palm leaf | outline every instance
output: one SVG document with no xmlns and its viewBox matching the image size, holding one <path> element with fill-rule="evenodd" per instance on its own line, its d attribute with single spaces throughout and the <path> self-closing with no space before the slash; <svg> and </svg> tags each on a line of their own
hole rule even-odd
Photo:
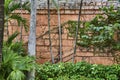
<svg viewBox="0 0 120 80">
<path fill-rule="evenodd" d="M 2 66 L 5 66 L 10 68 L 10 66 L 11 68 L 14 62 L 15 64 L 15 62 L 19 57 L 16 52 L 15 54 L 12 50 L 8 49 L 7 48 L 7 47 L 3 49 L 3 59 Z"/>
<path fill-rule="evenodd" d="M 9 4 L 14 0 L 5 0 L 4 9 L 4 13 L 7 14 L 8 14 L 9 8 Z"/>
<path fill-rule="evenodd" d="M 25 76 L 23 72 L 25 71 L 29 71 L 33 69 L 34 67 L 35 69 L 35 64 L 33 63 L 34 59 L 35 58 L 27 56 L 23 57 L 20 55 L 19 55 L 12 50 L 7 47 L 4 47 L 3 50 L 3 62 L 2 62 L 0 71 L 1 71 L 0 75 L 4 77 L 2 78 L 5 78 L 5 80 L 24 80 Z M 1 77 L 0 79 L 1 80 Z"/>
<path fill-rule="evenodd" d="M 12 5 L 8 6 L 11 7 L 9 9 L 9 13 L 11 13 L 16 10 L 21 10 L 19 9 L 28 10 L 26 11 L 30 12 L 30 4 L 27 0 L 27 2 L 24 2 L 21 6 L 21 3 L 19 1 L 18 3 L 16 2 L 17 3 L 12 2 Z"/>
<path fill-rule="evenodd" d="M 52 0 L 53 3 L 57 9 L 58 11 L 59 8 L 55 0 Z"/>
<path fill-rule="evenodd" d="M 24 55 L 26 52 L 25 48 L 23 47 L 23 43 L 21 42 L 14 42 L 16 43 L 12 43 L 10 46 L 10 50 L 11 49 L 15 52 L 21 55 Z"/>
<path fill-rule="evenodd" d="M 19 35 L 19 32 L 15 31 L 17 32 L 15 32 L 10 36 L 8 38 L 6 42 L 7 45 L 10 45 L 15 38 Z"/>
<path fill-rule="evenodd" d="M 35 59 L 29 56 L 24 56 L 26 57 L 21 57 L 21 58 L 17 60 L 17 64 L 15 68 L 16 69 L 18 69 L 23 71 L 27 70 L 25 71 L 29 71 L 33 69 L 34 66 L 35 68 L 35 64 L 33 62 Z"/>
<path fill-rule="evenodd" d="M 18 25 L 19 27 L 21 23 L 22 24 L 26 32 L 28 31 L 28 29 L 27 20 L 19 15 L 20 14 L 14 14 L 10 16 L 9 19 L 10 21 L 12 19 L 17 21 Z"/>
<path fill-rule="evenodd" d="M 24 18 L 19 15 L 21 14 L 16 13 L 12 13 L 17 10 L 22 10 L 20 9 L 24 10 L 28 10 L 26 11 L 30 12 L 30 5 L 29 1 L 24 2 L 21 6 L 21 3 L 20 2 L 16 2 L 13 0 L 5 0 L 5 5 L 4 3 L 5 11 L 4 9 L 5 19 L 5 23 L 7 23 L 12 20 L 16 20 L 18 24 L 19 27 L 21 23 L 22 24 L 26 32 L 28 31 L 28 29 L 27 20 Z"/>
<path fill-rule="evenodd" d="M 10 6 L 7 7 L 9 7 L 8 12 L 8 14 L 13 12 L 13 11 L 17 10 L 21 8 L 21 4 L 20 3 L 16 3 L 15 1 L 15 3 L 11 2 L 12 3 L 8 5 Z"/>
<path fill-rule="evenodd" d="M 28 1 L 24 2 L 24 4 L 22 4 L 22 9 L 27 10 L 29 13 L 30 11 L 30 3 L 31 2 Z"/>
<path fill-rule="evenodd" d="M 19 9 L 28 10 L 26 11 L 30 12 L 30 3 L 28 1 L 24 2 L 21 6 L 21 3 L 19 2 L 15 2 L 12 0 L 6 0 L 5 3 L 5 15 L 8 15 L 12 13 L 16 10 L 21 10 Z M 9 2 L 9 3 L 8 4 L 8 2 Z"/>
<path fill-rule="evenodd" d="M 11 72 L 7 79 L 8 80 L 24 80 L 25 79 L 25 75 L 22 71 L 18 70 L 15 70 Z"/>
</svg>

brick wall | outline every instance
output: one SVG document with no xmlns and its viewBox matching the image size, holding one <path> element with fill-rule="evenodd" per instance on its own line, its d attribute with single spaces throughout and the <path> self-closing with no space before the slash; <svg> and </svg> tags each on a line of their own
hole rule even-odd
<svg viewBox="0 0 120 80">
<path fill-rule="evenodd" d="M 47 11 L 45 10 L 38 10 L 37 19 L 36 34 L 37 38 L 36 53 L 37 60 L 39 63 L 43 63 L 47 61 L 51 61 L 50 58 L 49 41 L 48 32 L 48 28 L 47 23 L 48 25 L 47 19 L 48 19 L 47 15 Z M 112 64 L 113 62 L 113 58 L 111 57 L 100 55 L 102 56 L 97 55 L 93 55 L 93 53 L 87 52 L 86 51 L 84 52 L 79 49 L 81 48 L 77 48 L 77 54 L 76 52 L 75 62 L 77 62 L 83 60 L 87 61 L 91 63 L 104 64 Z M 59 58 L 57 56 L 59 52 L 59 40 L 58 29 L 58 25 L 57 27 L 58 21 L 56 11 L 57 10 L 51 10 L 51 22 L 50 20 L 51 26 L 51 31 L 52 47 L 53 53 L 56 60 Z M 67 27 L 69 26 L 65 25 L 62 29 L 62 44 L 63 60 L 64 62 L 69 61 L 71 61 L 73 51 L 73 47 L 74 39 L 68 36 L 68 32 L 66 28 Z M 78 10 L 65 10 L 67 11 L 61 10 L 61 24 L 62 24 L 70 20 L 77 21 L 78 17 Z M 88 11 L 81 11 L 83 12 L 81 18 L 82 21 L 88 21 L 94 18 L 95 16 L 99 11 L 97 10 L 93 10 L 92 12 Z M 11 35 L 14 31 L 19 30 L 20 32 L 20 28 L 16 26 L 16 22 L 13 21 L 9 26 L 9 32 Z M 29 32 L 26 33 L 24 29 L 23 30 L 22 37 L 23 41 L 26 45 L 27 47 L 28 36 Z M 22 15 L 24 17 L 28 20 L 28 24 L 29 24 L 30 16 L 29 14 L 24 12 Z M 18 38 L 15 40 L 19 40 L 19 36 Z M 86 13 L 87 12 L 89 13 Z"/>
</svg>

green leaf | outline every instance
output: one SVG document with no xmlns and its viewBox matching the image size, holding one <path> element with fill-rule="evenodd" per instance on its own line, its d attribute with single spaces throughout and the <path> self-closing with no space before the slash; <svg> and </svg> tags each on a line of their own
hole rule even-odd
<svg viewBox="0 0 120 80">
<path fill-rule="evenodd" d="M 15 32 L 10 36 L 8 38 L 6 42 L 7 45 L 10 45 L 15 38 L 19 35 L 19 32 L 17 31 Z"/>
<path fill-rule="evenodd" d="M 58 11 L 59 9 L 59 7 L 57 3 L 56 4 L 57 1 L 56 0 L 52 0 L 52 1 Z"/>
<path fill-rule="evenodd" d="M 7 79 L 8 80 L 24 80 L 25 78 L 25 76 L 23 72 L 19 70 L 15 70 L 11 72 Z"/>
</svg>

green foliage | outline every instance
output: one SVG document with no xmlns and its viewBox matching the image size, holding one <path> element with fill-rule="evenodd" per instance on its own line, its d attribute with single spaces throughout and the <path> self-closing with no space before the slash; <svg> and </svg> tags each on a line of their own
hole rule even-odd
<svg viewBox="0 0 120 80">
<path fill-rule="evenodd" d="M 29 71 L 33 69 L 34 67 L 34 63 L 33 65 L 34 58 L 27 56 L 22 57 L 22 56 L 17 53 L 16 53 L 12 50 L 7 47 L 4 47 L 3 50 L 3 55 L 2 60 L 3 58 L 0 69 L 1 74 L 0 72 L 1 77 L 0 78 L 2 77 L 3 79 L 8 80 L 24 80 L 25 78 L 25 73 L 23 72 L 28 71 Z"/>
<path fill-rule="evenodd" d="M 112 6 L 108 8 L 105 8 L 107 7 L 102 8 L 102 12 L 103 10 L 105 15 L 104 16 L 100 15 L 97 15 L 93 20 L 89 22 L 81 23 L 84 27 L 80 28 L 79 33 L 79 37 L 80 41 L 78 41 L 78 45 L 82 46 L 91 47 L 89 46 L 98 47 L 113 47 L 116 43 L 115 38 L 114 40 L 114 35 L 118 35 L 115 33 L 118 32 L 120 29 L 120 15 L 119 17 L 120 13 L 119 14 L 120 10 L 118 7 L 117 11 L 115 11 L 113 6 Z M 76 23 L 74 22 L 69 22 L 71 23 L 67 23 L 70 25 L 68 29 L 69 30 L 69 34 L 73 36 L 74 36 L 75 32 L 75 27 Z"/>
<path fill-rule="evenodd" d="M 77 41 L 77 45 L 85 48 L 90 48 L 91 50 L 91 47 L 94 51 L 95 52 L 99 50 L 99 52 L 105 52 L 109 53 L 109 52 L 113 54 L 114 53 L 116 52 L 114 51 L 120 51 L 120 44 L 119 39 L 120 41 L 120 34 L 119 36 L 120 30 L 120 8 L 118 8 L 115 10 L 114 11 L 114 6 L 109 6 L 111 7 L 107 7 L 101 8 L 101 10 L 103 13 L 103 15 L 98 15 L 92 20 L 88 22 L 81 22 L 81 27 L 79 29 L 78 38 L 79 40 Z M 69 32 L 69 35 L 72 37 L 74 37 L 76 29 L 76 25 L 77 23 L 72 21 L 68 23 L 68 26 L 70 27 L 67 28 Z"/>
<path fill-rule="evenodd" d="M 52 0 L 53 3 L 57 10 L 59 10 L 59 7 L 56 1 L 57 0 Z"/>
<path fill-rule="evenodd" d="M 8 80 L 24 80 L 25 75 L 24 74 L 22 71 L 18 70 L 15 70 L 11 72 L 7 79 Z"/>
<path fill-rule="evenodd" d="M 115 65 L 107 66 L 94 64 L 90 64 L 86 62 L 79 62 L 75 64 L 71 63 L 62 63 L 54 64 L 46 63 L 42 65 L 41 64 L 38 70 L 37 69 L 36 80 L 119 80 L 120 78 L 120 65 Z"/>
<path fill-rule="evenodd" d="M 8 38 L 6 42 L 6 45 L 11 45 L 13 40 L 19 35 L 19 32 L 15 31 L 17 32 L 15 32 L 10 36 Z"/>
<path fill-rule="evenodd" d="M 15 2 L 14 0 L 5 0 L 4 9 L 5 7 L 4 11 L 5 19 L 5 23 L 6 27 L 9 21 L 10 23 L 12 19 L 13 20 L 17 21 L 19 27 L 21 23 L 24 27 L 27 32 L 28 28 L 28 27 L 26 19 L 21 16 L 20 17 L 20 13 L 13 13 L 17 10 L 21 10 L 19 9 L 26 10 L 29 12 L 30 12 L 30 3 L 27 1 L 25 2 L 21 5 L 20 1 Z"/>
<path fill-rule="evenodd" d="M 16 33 L 15 31 L 12 35 L 11 34 L 5 42 L 4 40 L 4 45 L 3 46 L 8 48 L 8 49 L 12 50 L 16 53 L 23 55 L 25 55 L 26 51 L 23 46 L 23 43 L 21 42 L 15 42 L 14 40 L 19 34 L 20 33 L 16 31 Z M 13 41 L 14 41 L 14 42 L 13 43 Z"/>
<path fill-rule="evenodd" d="M 0 68 L 0 80 L 25 80 L 26 76 L 26 72 L 36 68 L 37 64 L 35 63 L 34 62 L 35 58 L 34 60 L 34 57 L 26 56 L 22 56 L 21 53 L 25 54 L 25 51 L 23 50 L 24 48 L 22 46 L 22 42 L 13 42 L 13 41 L 18 34 L 16 33 L 15 33 L 9 37 L 7 41 L 5 41 L 3 46 L 2 53 L 3 53 L 2 56 L 2 62 Z"/>
</svg>

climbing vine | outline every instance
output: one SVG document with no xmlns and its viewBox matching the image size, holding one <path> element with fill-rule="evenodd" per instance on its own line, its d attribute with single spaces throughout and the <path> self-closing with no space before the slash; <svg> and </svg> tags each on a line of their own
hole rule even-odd
<svg viewBox="0 0 120 80">
<path fill-rule="evenodd" d="M 115 56 L 115 52 L 120 50 L 120 40 L 119 42 L 120 38 L 119 36 L 120 32 L 120 8 L 116 8 L 115 10 L 114 6 L 109 6 L 111 7 L 104 7 L 100 9 L 103 13 L 102 15 L 96 15 L 96 17 L 92 20 L 88 22 L 81 22 L 81 27 L 79 29 L 79 33 L 78 35 L 79 39 L 77 43 L 78 46 L 86 48 L 90 48 L 90 49 L 92 48 L 94 53 L 98 52 L 113 53 L 111 54 Z M 67 28 L 69 32 L 69 36 L 74 37 L 75 33 L 75 29 L 76 29 L 75 27 L 77 23 L 74 21 L 69 21 L 68 24 L 69 27 Z"/>
</svg>

